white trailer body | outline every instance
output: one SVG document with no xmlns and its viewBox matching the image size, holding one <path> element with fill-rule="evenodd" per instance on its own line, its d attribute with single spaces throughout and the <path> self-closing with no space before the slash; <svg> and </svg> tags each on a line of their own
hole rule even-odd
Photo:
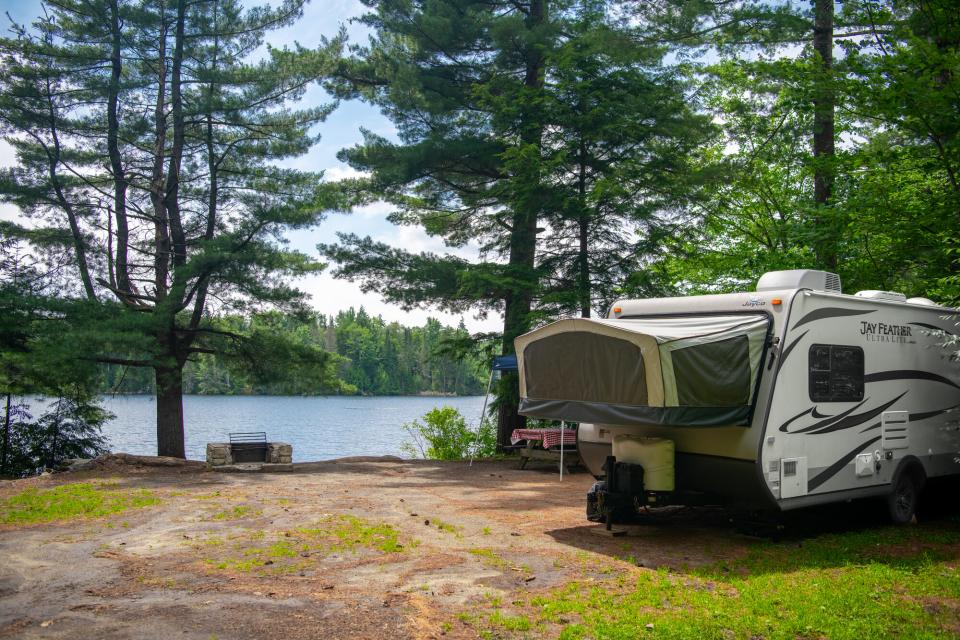
<svg viewBox="0 0 960 640">
<path fill-rule="evenodd" d="M 887 495 L 894 502 L 905 483 L 914 500 L 925 479 L 960 473 L 960 368 L 949 360 L 935 331 L 955 332 L 950 310 L 920 299 L 906 300 L 902 295 L 876 291 L 844 296 L 835 274 L 801 270 L 765 274 L 756 292 L 615 302 L 606 321 L 579 320 L 564 349 L 551 349 L 545 338 L 565 329 L 558 322 L 516 339 L 521 379 L 521 412 L 536 417 L 579 421 L 578 449 L 590 472 L 599 478 L 615 437 L 624 434 L 673 440 L 675 451 L 676 503 L 686 496 L 710 497 L 714 502 L 755 509 L 783 510 L 861 497 Z M 539 384 L 531 377 L 564 368 L 571 340 L 587 334 L 624 332 L 635 330 L 653 334 L 652 326 L 708 319 L 739 317 L 765 320 L 766 333 L 759 364 L 740 361 L 757 357 L 755 349 L 725 352 L 719 347 L 705 358 L 728 358 L 722 363 L 687 357 L 686 368 L 702 363 L 687 399 L 710 396 L 710 385 L 742 388 L 751 370 L 748 404 L 732 403 L 727 414 L 715 407 L 702 410 L 684 406 L 684 392 L 670 396 L 669 388 L 683 385 L 675 350 L 673 365 L 660 342 L 662 364 L 642 372 L 651 391 L 643 398 L 659 406 L 644 410 L 609 402 L 611 393 L 600 379 L 611 374 L 622 387 L 630 372 L 624 363 L 626 351 L 598 362 L 591 353 L 576 352 L 578 363 L 592 379 L 578 382 L 578 390 L 554 388 L 559 398 L 535 397 L 552 393 L 550 385 Z M 701 336 L 700 343 L 708 342 L 720 333 Z M 691 340 L 687 333 L 681 339 L 668 336 L 662 340 Z M 606 417 L 595 421 L 584 420 L 593 415 Z M 657 397 L 657 387 L 668 390 Z"/>
</svg>

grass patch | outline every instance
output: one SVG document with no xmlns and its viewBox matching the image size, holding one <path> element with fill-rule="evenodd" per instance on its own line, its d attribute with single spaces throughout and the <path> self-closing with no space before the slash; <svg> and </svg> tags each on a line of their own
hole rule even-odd
<svg viewBox="0 0 960 640">
<path fill-rule="evenodd" d="M 641 637 L 674 638 L 739 638 L 762 637 L 767 640 L 807 638 L 858 639 L 867 637 L 950 638 L 960 635 L 960 529 L 953 524 L 945 528 L 904 527 L 831 535 L 796 543 L 758 542 L 744 558 L 684 572 L 640 569 L 609 559 L 618 569 L 602 580 L 580 580 L 544 594 L 521 596 L 509 613 L 491 604 L 487 620 L 476 619 L 478 630 L 495 628 L 504 637 L 522 637 L 531 628 L 554 630 L 561 640 L 602 639 L 616 640 Z"/>
<path fill-rule="evenodd" d="M 400 553 L 407 547 L 416 547 L 419 543 L 414 540 L 405 546 L 401 541 L 397 530 L 385 523 L 370 523 L 353 516 L 330 516 L 311 527 L 270 533 L 260 530 L 247 533 L 235 540 L 231 545 L 222 547 L 215 556 L 204 560 L 208 565 L 216 569 L 246 572 L 260 572 L 278 575 L 317 568 L 319 560 L 333 553 L 345 551 L 356 552 L 361 549 L 375 550 L 385 554 Z"/>
<path fill-rule="evenodd" d="M 257 516 L 262 514 L 262 511 L 258 510 L 253 510 L 249 505 L 239 505 L 229 509 L 215 513 L 212 517 L 215 520 L 232 520 L 241 519 L 248 516 Z"/>
<path fill-rule="evenodd" d="M 118 489 L 116 484 L 96 483 L 70 483 L 47 489 L 28 489 L 7 499 L 0 501 L 0 523 L 11 524 L 23 524 L 80 518 L 94 518 L 118 514 L 133 508 L 140 508 L 160 503 L 160 499 L 152 492 L 144 489 Z"/>
<path fill-rule="evenodd" d="M 484 548 L 473 548 L 468 550 L 469 553 L 482 560 L 488 566 L 499 568 L 504 568 L 508 565 L 507 561 L 490 549 Z"/>
<path fill-rule="evenodd" d="M 399 541 L 399 532 L 387 523 L 370 523 L 351 515 L 329 516 L 312 528 L 301 528 L 296 531 L 303 536 L 315 540 L 326 540 L 329 551 L 354 551 L 358 548 L 376 549 L 384 553 L 400 553 L 404 547 Z M 411 546 L 418 544 L 415 540 Z"/>
<path fill-rule="evenodd" d="M 435 518 L 428 521 L 437 527 L 442 532 L 453 534 L 456 538 L 461 539 L 462 537 L 461 527 L 460 527 Z"/>
<path fill-rule="evenodd" d="M 519 615 L 513 616 L 504 614 L 501 610 L 495 610 L 488 618 L 488 624 L 492 626 L 498 627 L 508 631 L 516 631 L 520 632 L 529 631 L 533 626 L 529 618 L 523 615 Z"/>
</svg>

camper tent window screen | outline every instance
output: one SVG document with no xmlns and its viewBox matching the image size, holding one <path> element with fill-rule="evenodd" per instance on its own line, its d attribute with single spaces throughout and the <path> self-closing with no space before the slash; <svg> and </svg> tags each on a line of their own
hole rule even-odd
<svg viewBox="0 0 960 640">
<path fill-rule="evenodd" d="M 673 367 L 676 379 L 678 401 L 680 406 L 717 407 L 744 405 L 749 404 L 751 377 L 748 340 L 745 335 L 679 349 L 672 351 Z"/>
<path fill-rule="evenodd" d="M 809 350 L 809 395 L 812 402 L 858 402 L 864 398 L 864 351 L 858 346 L 813 344 Z"/>
</svg>

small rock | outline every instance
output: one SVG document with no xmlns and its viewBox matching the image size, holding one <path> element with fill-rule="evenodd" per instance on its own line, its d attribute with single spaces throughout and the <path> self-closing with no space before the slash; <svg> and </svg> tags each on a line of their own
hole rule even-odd
<svg viewBox="0 0 960 640">
<path fill-rule="evenodd" d="M 47 620 L 42 622 L 41 622 L 39 626 L 43 628 L 49 627 L 53 622 L 53 620 Z"/>
<path fill-rule="evenodd" d="M 653 623 L 649 623 L 645 625 L 645 628 L 648 630 L 652 630 L 654 629 L 654 625 Z"/>
<path fill-rule="evenodd" d="M 522 535 L 521 533 L 517 532 L 511 532 L 510 535 L 516 537 L 518 537 Z"/>
<path fill-rule="evenodd" d="M 534 576 L 528 576 L 524 578 L 524 581 L 528 583 L 533 581 L 537 578 Z"/>
<path fill-rule="evenodd" d="M 405 502 L 405 499 L 401 498 L 398 500 L 401 502 Z"/>
<path fill-rule="evenodd" d="M 411 513 L 410 516 L 412 517 L 416 517 L 419 515 L 416 513 Z"/>
<path fill-rule="evenodd" d="M 267 559 L 264 563 L 265 567 L 267 565 L 273 565 L 275 561 Z"/>
</svg>

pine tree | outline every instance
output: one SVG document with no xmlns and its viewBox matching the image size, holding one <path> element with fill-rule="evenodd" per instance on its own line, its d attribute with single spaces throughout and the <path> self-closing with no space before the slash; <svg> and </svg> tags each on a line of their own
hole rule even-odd
<svg viewBox="0 0 960 640">
<path fill-rule="evenodd" d="M 330 84 L 341 96 L 360 96 L 382 107 L 399 129 L 399 145 L 367 132 L 363 144 L 345 151 L 342 156 L 355 168 L 372 173 L 369 187 L 375 196 L 388 199 L 401 207 L 393 221 L 404 224 L 420 224 L 455 247 L 476 239 L 481 245 L 482 260 L 472 263 L 452 256 L 414 255 L 364 238 L 345 236 L 340 245 L 320 248 L 339 264 L 339 276 L 363 279 L 365 290 L 377 290 L 388 300 L 409 307 L 424 304 L 455 310 L 470 307 L 503 310 L 502 351 L 512 354 L 514 338 L 531 328 L 530 316 L 539 287 L 536 260 L 538 226 L 545 195 L 542 164 L 544 119 L 542 111 L 546 58 L 559 34 L 557 17 L 564 5 L 550 0 L 417 2 L 387 0 L 370 4 L 372 10 L 362 20 L 375 31 L 369 46 L 356 49 L 353 57 L 346 59 Z M 505 442 L 513 429 L 525 423 L 517 413 L 518 382 L 515 374 L 504 375 L 499 391 L 500 441 Z"/>
<path fill-rule="evenodd" d="M 30 27 L 19 27 L 15 36 L 0 40 L 0 120 L 5 138 L 17 151 L 18 165 L 0 178 L 0 196 L 60 241 L 72 257 L 76 283 L 61 295 L 85 301 L 73 338 L 91 360 L 152 369 L 156 380 L 158 453 L 184 457 L 182 394 L 184 364 L 198 354 L 224 351 L 246 359 L 263 373 L 267 361 L 295 354 L 266 334 L 244 335 L 216 327 L 210 311 L 274 306 L 293 310 L 302 304 L 303 294 L 284 283 L 284 276 L 313 272 L 320 266 L 307 256 L 286 249 L 278 239 L 284 230 L 317 224 L 325 210 L 339 205 L 338 195 L 314 173 L 277 168 L 273 162 L 306 152 L 318 138 L 312 130 L 332 108 L 290 109 L 311 82 L 327 73 L 342 43 L 322 41 L 318 50 L 268 48 L 264 59 L 251 61 L 269 31 L 290 24 L 300 16 L 302 2 L 290 0 L 274 8 L 243 9 L 238 0 L 168 0 L 65 0 L 54 5 Z M 297 355 L 324 368 L 326 355 L 316 350 Z"/>
<path fill-rule="evenodd" d="M 658 65 L 664 49 L 634 44 L 630 29 L 613 19 L 619 3 L 534 0 L 520 1 L 459 0 L 441 2 L 371 1 L 372 10 L 363 20 L 375 31 L 370 46 L 355 49 L 330 84 L 344 96 L 360 96 L 381 107 L 398 128 L 398 144 L 368 133 L 363 144 L 343 152 L 343 158 L 369 175 L 370 197 L 386 198 L 400 208 L 391 218 L 397 224 L 417 224 L 454 247 L 477 241 L 481 258 L 472 262 L 452 255 L 416 254 L 352 235 L 320 250 L 339 264 L 338 276 L 361 280 L 364 287 L 406 307 L 428 305 L 455 312 L 471 309 L 504 312 L 501 353 L 513 353 L 513 340 L 546 317 L 575 310 L 589 312 L 597 287 L 610 287 L 637 262 L 633 233 L 650 221 L 682 181 L 666 174 L 686 171 L 682 158 L 706 128 L 684 105 L 682 83 Z M 526 423 L 518 413 L 518 378 L 505 371 L 497 391 L 499 443 L 506 444 L 513 429 Z"/>
<path fill-rule="evenodd" d="M 572 10 L 567 32 L 571 36 L 553 53 L 545 108 L 549 116 L 545 146 L 552 151 L 548 185 L 555 204 L 548 219 L 551 232 L 544 237 L 539 264 L 547 276 L 540 312 L 548 317 L 574 313 L 588 318 L 594 310 L 602 311 L 631 285 L 627 282 L 657 257 L 665 237 L 679 234 L 692 218 L 700 180 L 697 166 L 704 166 L 699 150 L 709 143 L 714 130 L 707 116 L 696 113 L 688 95 L 691 89 L 684 66 L 663 64 L 666 48 L 638 42 L 628 30 L 618 28 L 605 13 L 605 3 L 584 2 Z"/>
</svg>

